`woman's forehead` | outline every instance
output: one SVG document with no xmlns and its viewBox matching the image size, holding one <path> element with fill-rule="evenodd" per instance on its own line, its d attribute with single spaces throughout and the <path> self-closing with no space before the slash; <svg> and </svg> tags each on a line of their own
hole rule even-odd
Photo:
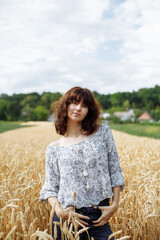
<svg viewBox="0 0 160 240">
<path fill-rule="evenodd" d="M 75 101 L 79 103 L 80 102 L 81 102 L 87 106 L 89 106 L 91 103 L 91 98 L 88 93 L 80 92 L 73 92 L 75 93 L 71 95 L 68 100 L 70 101 L 68 102 L 72 102 Z"/>
<path fill-rule="evenodd" d="M 73 101 L 77 101 L 75 102 L 86 104 L 86 106 L 88 102 L 86 98 L 85 100 L 85 97 L 77 96 L 71 100 Z"/>
<path fill-rule="evenodd" d="M 84 97 L 80 95 L 75 95 L 71 97 L 71 101 L 75 101 L 80 102 L 84 100 Z"/>
</svg>

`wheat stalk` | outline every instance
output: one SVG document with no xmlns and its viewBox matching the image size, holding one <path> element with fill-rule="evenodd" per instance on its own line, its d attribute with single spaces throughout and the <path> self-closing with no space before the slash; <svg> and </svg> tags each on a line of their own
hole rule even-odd
<svg viewBox="0 0 160 240">
<path fill-rule="evenodd" d="M 0 236 L 3 240 L 7 237 L 8 239 L 23 240 L 43 239 L 48 238 L 47 234 L 51 233 L 51 222 L 53 211 L 49 205 L 38 200 L 40 191 L 45 177 L 45 154 L 46 146 L 53 140 L 51 132 L 52 128 L 51 123 L 39 122 L 39 126 L 32 127 L 32 128 L 10 131 L 0 134 L 0 156 L 1 160 L 0 177 Z M 153 239 L 157 239 L 160 235 L 160 229 L 158 225 L 160 221 L 159 178 L 160 180 L 160 140 L 138 137 L 114 131 L 113 131 L 121 164 L 122 169 L 125 179 L 125 189 L 121 193 L 119 207 L 117 211 L 110 220 L 110 224 L 113 234 L 117 237 L 125 239 L 130 238 L 134 240 Z M 63 230 L 69 231 L 68 238 L 71 234 L 78 239 L 80 235 L 77 234 L 79 225 L 83 228 L 86 226 L 80 224 L 79 220 L 70 214 L 67 224 L 63 227 L 66 222 L 61 220 L 56 226 L 60 226 L 63 236 Z M 31 237 L 37 231 L 41 232 L 46 231 L 45 235 Z M 76 204 L 76 192 L 73 193 L 74 203 L 74 211 Z M 59 138 L 54 132 L 54 140 Z M 63 239 L 67 240 L 67 235 L 64 233 Z M 117 235 L 114 233 L 121 231 Z"/>
</svg>

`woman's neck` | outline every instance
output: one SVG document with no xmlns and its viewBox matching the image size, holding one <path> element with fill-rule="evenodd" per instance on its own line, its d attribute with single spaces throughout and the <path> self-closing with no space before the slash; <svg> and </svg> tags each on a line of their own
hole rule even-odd
<svg viewBox="0 0 160 240">
<path fill-rule="evenodd" d="M 69 137 L 76 138 L 80 136 L 81 134 L 82 136 L 82 127 L 81 122 L 69 121 L 67 123 L 67 130 L 65 136 L 65 137 Z"/>
</svg>

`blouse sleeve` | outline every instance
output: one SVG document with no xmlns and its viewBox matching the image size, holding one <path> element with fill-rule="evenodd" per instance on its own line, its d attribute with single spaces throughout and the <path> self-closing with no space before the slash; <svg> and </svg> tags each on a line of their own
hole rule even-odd
<svg viewBox="0 0 160 240">
<path fill-rule="evenodd" d="M 111 187 L 120 186 L 121 186 L 121 192 L 124 189 L 125 185 L 125 183 L 121 168 L 119 159 L 118 154 L 114 140 L 111 129 L 108 125 L 107 127 L 107 131 L 106 136 L 107 143 L 108 159 L 108 164 L 110 177 L 111 183 Z"/>
<path fill-rule="evenodd" d="M 59 186 L 60 176 L 57 162 L 56 153 L 54 149 L 53 148 L 51 149 L 48 145 L 46 152 L 45 172 L 45 182 L 40 192 L 40 200 L 48 202 L 47 198 L 55 196 L 56 197 L 58 196 Z"/>
</svg>

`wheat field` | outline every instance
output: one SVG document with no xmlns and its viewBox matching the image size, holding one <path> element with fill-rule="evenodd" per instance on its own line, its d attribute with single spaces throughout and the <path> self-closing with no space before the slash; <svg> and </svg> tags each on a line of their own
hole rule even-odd
<svg viewBox="0 0 160 240">
<path fill-rule="evenodd" d="M 0 239 L 14 239 L 18 240 L 23 239 L 27 240 L 34 239 L 51 239 L 51 218 L 53 214 L 49 205 L 43 202 L 39 201 L 39 192 L 44 182 L 45 172 L 45 153 L 47 145 L 51 142 L 59 138 L 55 131 L 52 123 L 44 122 L 28 122 L 34 126 L 27 128 L 23 128 L 6 132 L 0 134 L 0 164 L 1 168 L 0 173 Z M 110 225 L 113 233 L 116 239 L 151 240 L 156 240 L 160 239 L 160 190 L 159 185 L 160 181 L 160 140 L 158 140 L 142 137 L 133 136 L 113 130 L 113 133 L 117 148 L 125 181 L 125 188 L 121 193 L 119 207 L 117 211 L 110 220 Z"/>
</svg>

